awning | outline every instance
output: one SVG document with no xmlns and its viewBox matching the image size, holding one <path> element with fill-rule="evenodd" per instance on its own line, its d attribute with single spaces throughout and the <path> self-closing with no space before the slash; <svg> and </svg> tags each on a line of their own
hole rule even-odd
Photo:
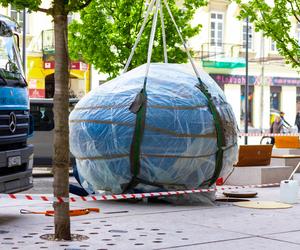
<svg viewBox="0 0 300 250">
<path fill-rule="evenodd" d="M 237 58 L 225 57 L 222 57 L 218 58 L 210 58 L 202 60 L 202 65 L 203 67 L 220 68 L 238 68 L 245 67 L 246 63 L 244 58 Z"/>
</svg>

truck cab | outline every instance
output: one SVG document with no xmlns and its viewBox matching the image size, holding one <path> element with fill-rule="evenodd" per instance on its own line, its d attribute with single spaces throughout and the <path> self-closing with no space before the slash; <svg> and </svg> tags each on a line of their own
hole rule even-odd
<svg viewBox="0 0 300 250">
<path fill-rule="evenodd" d="M 13 193 L 28 189 L 33 186 L 32 179 L 33 151 L 33 146 L 27 144 L 27 139 L 33 133 L 32 125 L 30 121 L 29 102 L 28 90 L 20 58 L 18 45 L 17 24 L 7 17 L 0 15 L 0 193 Z"/>
</svg>

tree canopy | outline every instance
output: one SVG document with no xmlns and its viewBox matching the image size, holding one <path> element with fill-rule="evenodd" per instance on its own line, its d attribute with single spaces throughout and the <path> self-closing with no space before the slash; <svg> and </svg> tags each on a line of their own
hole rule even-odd
<svg viewBox="0 0 300 250">
<path fill-rule="evenodd" d="M 34 11 L 37 11 L 39 7 L 42 2 L 42 0 L 30 0 L 26 1 L 20 0 L 1 0 L 0 3 L 1 5 L 6 7 L 10 4 L 15 6 L 18 9 L 22 9 L 27 8 Z"/>
<path fill-rule="evenodd" d="M 64 0 L 62 4 L 63 8 L 58 8 L 58 6 L 57 1 L 52 1 L 50 8 L 46 9 L 41 7 L 43 1 L 41 0 L 25 0 L 27 1 L 21 0 L 0 0 L 0 4 L 5 7 L 9 5 L 13 5 L 16 9 L 21 10 L 28 7 L 29 11 L 41 11 L 53 16 L 57 10 L 65 14 L 67 14 L 70 12 L 75 12 L 81 10 L 86 7 L 90 4 L 91 0 Z"/>
<path fill-rule="evenodd" d="M 300 23 L 300 4 L 299 0 L 275 0 L 271 1 L 265 0 L 254 0 L 248 1 L 236 0 L 240 8 L 240 18 L 244 18 L 248 17 L 250 22 L 255 24 L 255 31 L 262 31 L 265 36 L 271 38 L 276 44 L 277 49 L 281 55 L 285 57 L 286 61 L 292 65 L 292 67 L 300 67 L 300 43 L 297 37 L 295 36 L 297 27 Z"/>
<path fill-rule="evenodd" d="M 103 73 L 107 73 L 111 77 L 118 75 L 120 71 L 125 65 L 138 34 L 143 21 L 146 9 L 145 4 L 145 0 L 128 0 L 108 1 L 94 0 L 89 6 L 80 12 L 81 20 L 72 22 L 69 28 L 69 49 L 71 58 L 77 59 L 80 57 L 90 64 L 92 64 Z M 184 0 L 182 5 L 176 5 L 174 0 L 168 0 L 169 5 L 177 23 L 185 39 L 195 36 L 200 30 L 201 26 L 197 24 L 194 28 L 190 24 L 196 9 L 205 4 L 205 0 Z M 166 34 L 168 57 L 168 62 L 186 62 L 187 58 L 186 54 L 182 49 L 182 44 L 174 26 L 164 6 L 164 19 Z M 151 15 L 149 20 L 136 50 L 131 65 L 131 69 L 146 62 L 147 51 L 152 21 Z M 163 61 L 163 57 L 162 34 L 160 18 L 158 19 L 155 42 L 152 57 L 152 62 L 159 62 Z"/>
</svg>

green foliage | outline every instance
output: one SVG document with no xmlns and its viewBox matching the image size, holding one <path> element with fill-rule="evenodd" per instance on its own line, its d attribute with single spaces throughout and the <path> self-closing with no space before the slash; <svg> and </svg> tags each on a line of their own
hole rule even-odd
<svg viewBox="0 0 300 250">
<path fill-rule="evenodd" d="M 25 0 L 27 1 L 21 0 L 0 0 L 0 4 L 5 7 L 6 7 L 10 4 L 15 6 L 16 8 L 20 10 L 26 8 L 27 8 L 34 11 L 38 10 L 38 7 L 41 5 L 42 1 L 43 0 Z"/>
<path fill-rule="evenodd" d="M 240 14 L 240 18 L 244 19 L 248 16 L 250 22 L 254 23 L 256 31 L 262 31 L 265 36 L 270 38 L 274 41 L 280 54 L 286 58 L 287 62 L 291 64 L 294 67 L 300 67 L 300 50 L 299 41 L 295 37 L 296 28 L 295 24 L 300 23 L 300 4 L 299 0 L 274 0 L 273 2 L 264 0 L 253 0 L 245 2 L 240 0 L 236 0 L 241 9 Z"/>
<path fill-rule="evenodd" d="M 145 10 L 145 0 L 122 0 L 112 1 L 94 0 L 90 5 L 81 12 L 81 22 L 74 21 L 69 27 L 69 48 L 70 54 L 73 59 L 83 58 L 87 62 L 92 64 L 103 73 L 107 73 L 112 77 L 118 75 L 125 65 L 138 34 L 144 18 Z M 185 0 L 182 7 L 175 5 L 175 0 L 168 0 L 168 2 L 176 21 L 185 39 L 195 36 L 200 30 L 200 25 L 193 27 L 189 24 L 193 17 L 195 9 L 205 4 L 204 0 Z M 166 8 L 164 6 L 164 11 L 168 58 L 169 62 L 186 62 L 187 58 L 186 54 L 182 49 L 182 44 L 174 26 L 168 15 Z M 149 20 L 136 50 L 132 61 L 130 67 L 133 68 L 146 62 L 147 52 L 152 21 L 152 15 Z M 152 62 L 163 62 L 162 34 L 160 18 L 158 17 L 157 29 L 156 34 L 152 57 Z"/>
</svg>

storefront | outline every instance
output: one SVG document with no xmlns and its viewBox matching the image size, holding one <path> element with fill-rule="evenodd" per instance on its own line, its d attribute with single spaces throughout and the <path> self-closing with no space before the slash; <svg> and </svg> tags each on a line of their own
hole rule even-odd
<svg viewBox="0 0 300 250">
<path fill-rule="evenodd" d="M 275 76 L 273 77 L 267 76 L 263 78 L 260 76 L 249 75 L 248 102 L 248 114 L 249 126 L 260 129 L 268 129 L 270 125 L 270 115 L 275 112 L 284 111 L 286 114 L 286 120 L 293 124 L 295 118 L 296 112 L 300 110 L 300 78 L 280 77 Z M 239 75 L 221 74 L 212 73 L 211 76 L 223 89 L 228 101 L 231 105 L 236 116 L 239 126 L 243 128 L 245 113 L 245 85 L 246 79 L 244 75 Z"/>
<path fill-rule="evenodd" d="M 44 61 L 41 55 L 39 54 L 37 55 L 31 55 L 27 57 L 27 78 L 29 85 L 29 94 L 31 98 L 53 98 L 55 88 L 54 73 L 55 61 Z M 69 92 L 69 96 L 79 98 L 83 97 L 86 93 L 90 91 L 89 65 L 84 63 L 80 61 L 71 61 L 70 71 Z"/>
</svg>

